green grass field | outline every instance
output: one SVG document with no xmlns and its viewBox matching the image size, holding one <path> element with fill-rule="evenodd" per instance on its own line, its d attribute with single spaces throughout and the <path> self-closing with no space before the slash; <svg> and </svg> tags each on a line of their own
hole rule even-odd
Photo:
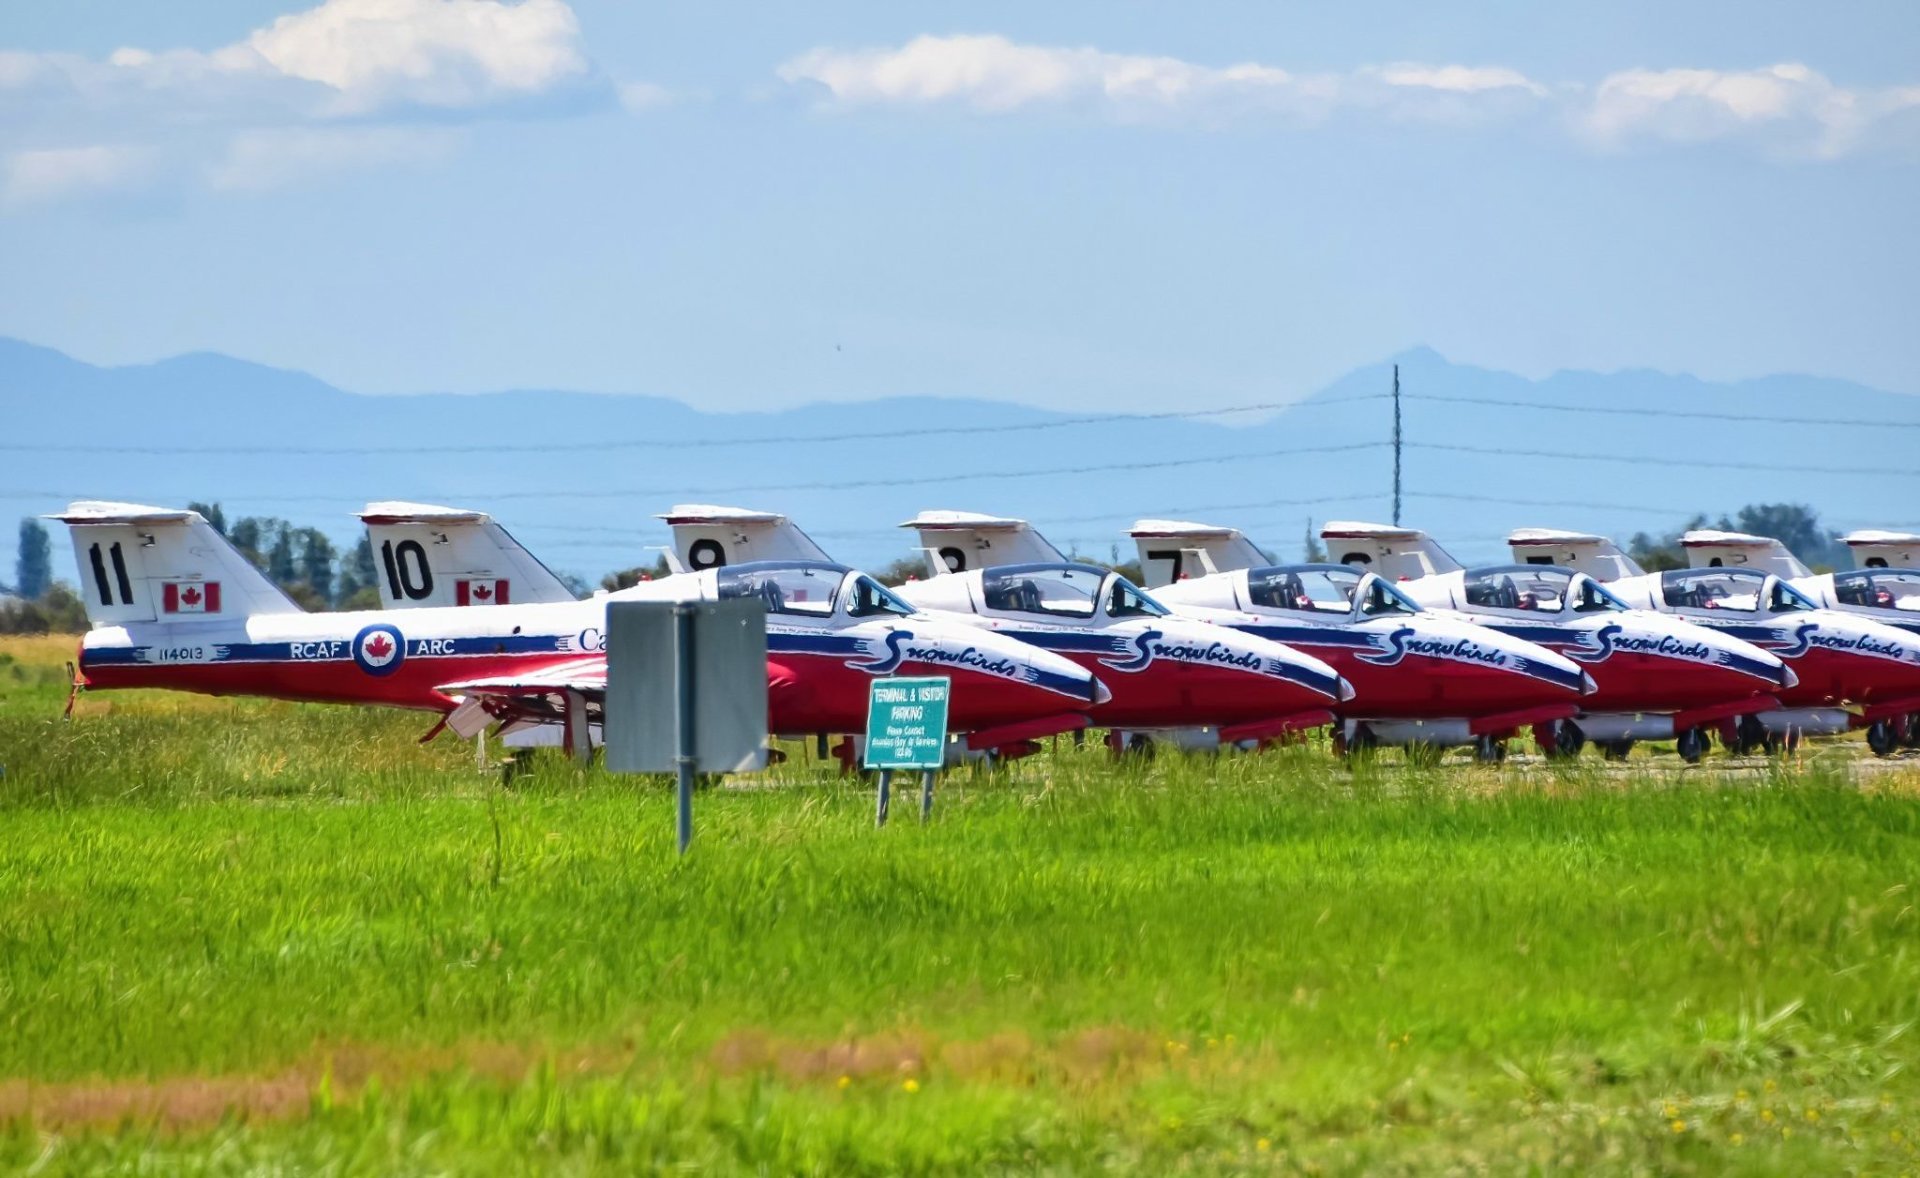
<svg viewBox="0 0 1920 1178">
<path fill-rule="evenodd" d="M 1847 746 L 1768 766 L 1680 768 L 1674 756 L 1638 754 L 1626 765 L 1336 763 L 1320 749 L 1117 764 L 1091 746 L 944 781 L 935 822 L 921 827 L 910 802 L 876 832 L 870 789 L 805 763 L 697 798 L 694 854 L 674 856 L 670 788 L 543 757 L 508 790 L 453 741 L 419 746 L 420 716 L 148 694 L 84 697 L 73 724 L 58 722 L 71 640 L 0 643 L 0 1167 L 43 1172 L 705 1170 L 775 1172 L 1600 1170 L 1900 1173 L 1920 1169 L 1915 1021 L 1920 1004 L 1920 761 L 1865 770 Z"/>
</svg>

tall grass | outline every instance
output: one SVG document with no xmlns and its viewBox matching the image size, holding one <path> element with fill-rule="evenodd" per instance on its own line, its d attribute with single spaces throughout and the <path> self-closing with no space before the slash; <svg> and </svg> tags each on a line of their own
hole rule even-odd
<svg viewBox="0 0 1920 1178">
<path fill-rule="evenodd" d="M 655 1168 L 671 1163 L 826 1172 L 1079 1168 L 1611 1168 L 1913 1166 L 1913 1023 L 1920 998 L 1914 893 L 1920 877 L 1920 808 L 1899 772 L 1858 783 L 1844 761 L 1740 775 L 1606 767 L 1338 765 L 1313 750 L 1120 762 L 1070 745 L 1003 771 L 946 777 L 934 822 L 872 827 L 870 790 L 799 759 L 752 787 L 702 791 L 693 855 L 674 856 L 670 790 L 544 756 L 506 789 L 459 745 L 416 745 L 420 718 L 256 703 L 137 697 L 61 726 L 44 709 L 57 690 L 0 702 L 0 1164 L 64 1167 Z"/>
</svg>

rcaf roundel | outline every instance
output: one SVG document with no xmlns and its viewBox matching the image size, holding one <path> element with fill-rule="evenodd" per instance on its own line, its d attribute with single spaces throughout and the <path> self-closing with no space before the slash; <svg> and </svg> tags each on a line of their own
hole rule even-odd
<svg viewBox="0 0 1920 1178">
<path fill-rule="evenodd" d="M 195 613 L 216 613 L 220 611 L 220 582 L 164 582 L 162 588 L 162 612 L 170 614 Z"/>
<path fill-rule="evenodd" d="M 455 583 L 456 604 L 460 606 L 508 604 L 510 595 L 509 582 L 505 579 L 458 579 Z"/>
<path fill-rule="evenodd" d="M 362 629 L 353 641 L 352 657 L 361 670 L 372 676 L 384 676 L 398 669 L 405 658 L 405 640 L 397 628 L 387 623 L 375 623 Z"/>
</svg>

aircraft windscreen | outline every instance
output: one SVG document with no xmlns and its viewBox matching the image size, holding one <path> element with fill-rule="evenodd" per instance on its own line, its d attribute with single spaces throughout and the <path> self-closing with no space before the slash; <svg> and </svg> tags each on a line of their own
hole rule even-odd
<svg viewBox="0 0 1920 1178">
<path fill-rule="evenodd" d="M 1560 613 L 1568 605 L 1574 574 L 1561 567 L 1520 565 L 1481 570 L 1468 574 L 1465 585 L 1467 604 L 1472 607 L 1552 613 Z"/>
<path fill-rule="evenodd" d="M 1342 615 L 1350 613 L 1355 592 L 1363 573 L 1350 568 L 1299 568 L 1272 567 L 1251 570 L 1248 574 L 1248 602 L 1257 607 Z"/>
<path fill-rule="evenodd" d="M 1108 597 L 1107 612 L 1110 618 L 1135 617 L 1165 617 L 1170 611 L 1122 576 L 1115 575 L 1112 579 L 1113 585 Z"/>
<path fill-rule="evenodd" d="M 1578 613 L 1626 611 L 1629 607 L 1611 592 L 1590 578 L 1582 577 L 1574 593 L 1574 611 Z"/>
<path fill-rule="evenodd" d="M 1850 606 L 1920 612 L 1920 571 L 1908 570 L 1883 571 L 1875 570 L 1841 573 L 1834 576 L 1836 598 L 1841 603 Z"/>
<path fill-rule="evenodd" d="M 860 618 L 889 614 L 903 616 L 909 616 L 916 612 L 914 607 L 866 574 L 861 574 L 853 580 L 846 609 L 850 617 Z"/>
<path fill-rule="evenodd" d="M 1015 565 L 986 570 L 982 575 L 982 591 L 985 608 L 993 610 L 1081 618 L 1093 618 L 1102 584 L 1108 575 L 1107 570 L 1082 565 Z"/>
<path fill-rule="evenodd" d="M 1688 609 L 1743 611 L 1750 612 L 1758 609 L 1766 575 L 1755 570 L 1707 568 L 1670 571 L 1662 574 L 1661 580 L 1663 599 L 1668 607 Z"/>
<path fill-rule="evenodd" d="M 1815 603 L 1783 580 L 1775 580 L 1769 602 L 1769 612 L 1775 613 L 1794 612 L 1817 609 Z"/>
<path fill-rule="evenodd" d="M 840 583 L 844 579 L 846 570 L 837 566 L 796 564 L 787 566 L 742 565 L 721 569 L 717 575 L 717 596 L 722 599 L 759 596 L 769 614 L 827 617 L 832 614 Z"/>
<path fill-rule="evenodd" d="M 1369 617 L 1418 614 L 1421 608 L 1402 592 L 1381 578 L 1376 577 L 1369 584 L 1362 603 L 1362 613 Z"/>
</svg>

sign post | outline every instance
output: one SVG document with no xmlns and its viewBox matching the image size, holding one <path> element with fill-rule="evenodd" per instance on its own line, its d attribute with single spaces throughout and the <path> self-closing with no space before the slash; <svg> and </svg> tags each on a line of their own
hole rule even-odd
<svg viewBox="0 0 1920 1178">
<path fill-rule="evenodd" d="M 692 791 L 696 774 L 747 772 L 765 767 L 768 704 L 764 604 L 754 598 L 719 601 L 610 603 L 607 613 L 607 687 L 604 709 L 606 764 L 611 772 L 675 774 L 676 782 L 676 830 L 679 849 L 684 855 L 692 838 Z"/>
<path fill-rule="evenodd" d="M 875 826 L 884 826 L 888 818 L 893 770 L 904 768 L 922 771 L 922 821 L 931 817 L 935 773 L 945 761 L 950 680 L 944 677 L 876 679 L 870 686 L 869 709 L 863 761 L 864 767 L 879 770 Z"/>
</svg>

